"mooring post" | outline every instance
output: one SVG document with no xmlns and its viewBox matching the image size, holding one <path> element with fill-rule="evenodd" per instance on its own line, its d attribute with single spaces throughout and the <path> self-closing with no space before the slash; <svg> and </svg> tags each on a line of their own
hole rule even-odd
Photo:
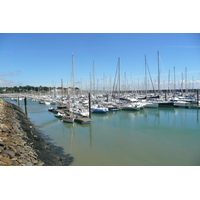
<svg viewBox="0 0 200 200">
<path fill-rule="evenodd" d="M 197 90 L 197 104 L 199 107 L 199 90 Z"/>
<path fill-rule="evenodd" d="M 91 118 L 91 105 L 90 92 L 89 95 L 89 118 Z"/>
<path fill-rule="evenodd" d="M 18 106 L 20 106 L 19 97 L 19 95 L 17 99 L 18 103 Z"/>
<path fill-rule="evenodd" d="M 25 111 L 26 116 L 28 116 L 27 107 L 27 101 L 26 96 L 24 99 Z"/>
</svg>

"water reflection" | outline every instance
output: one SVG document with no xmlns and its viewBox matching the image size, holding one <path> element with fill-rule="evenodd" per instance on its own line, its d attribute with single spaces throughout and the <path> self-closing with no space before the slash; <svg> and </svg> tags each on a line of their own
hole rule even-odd
<svg viewBox="0 0 200 200">
<path fill-rule="evenodd" d="M 113 116 L 115 113 L 114 112 L 111 112 L 107 113 L 97 113 L 99 114 L 95 113 L 92 113 L 92 118 L 98 118 L 100 121 L 100 119 L 105 120 L 110 120 Z"/>
<path fill-rule="evenodd" d="M 48 121 L 37 126 L 38 127 L 42 127 L 43 128 L 54 125 L 57 123 L 58 123 L 58 119 L 55 118 L 55 119 Z"/>
<path fill-rule="evenodd" d="M 82 135 L 85 139 L 85 135 L 88 135 L 89 143 L 89 147 L 92 147 L 92 124 L 87 124 L 71 123 L 64 123 L 63 121 L 63 128 L 62 130 L 63 134 L 69 134 L 69 153 L 73 153 L 73 149 L 79 148 L 77 146 L 76 148 L 77 140 L 81 138 L 82 138 Z M 77 131 L 80 134 L 76 134 Z M 87 144 L 86 142 L 85 144 Z"/>
<path fill-rule="evenodd" d="M 92 126 L 90 126 L 89 129 L 90 141 L 90 147 L 92 147 Z"/>
</svg>

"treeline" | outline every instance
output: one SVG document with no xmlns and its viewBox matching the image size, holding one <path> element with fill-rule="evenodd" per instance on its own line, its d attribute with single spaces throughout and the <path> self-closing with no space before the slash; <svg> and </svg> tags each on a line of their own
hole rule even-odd
<svg viewBox="0 0 200 200">
<path fill-rule="evenodd" d="M 35 87 L 33 86 L 28 85 L 26 86 L 22 86 L 6 87 L 0 87 L 0 92 L 3 93 L 18 93 L 22 92 L 20 93 L 30 92 L 34 91 L 37 92 L 41 91 L 46 92 L 50 90 L 51 90 L 51 88 L 44 86 Z"/>
<path fill-rule="evenodd" d="M 0 93 L 25 93 L 29 92 L 27 93 L 36 92 L 46 92 L 50 91 L 54 89 L 53 87 L 49 87 L 43 86 L 36 87 L 28 85 L 26 86 L 22 86 L 6 87 L 0 87 Z M 57 87 L 56 89 L 60 90 L 62 89 L 61 87 Z M 75 90 L 79 90 L 80 89 L 76 87 Z M 63 89 L 63 90 L 67 90 L 67 88 L 63 88 Z"/>
</svg>

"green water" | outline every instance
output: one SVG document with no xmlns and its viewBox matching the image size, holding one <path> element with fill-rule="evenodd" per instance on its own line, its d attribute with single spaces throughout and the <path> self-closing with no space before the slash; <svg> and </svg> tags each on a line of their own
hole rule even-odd
<svg viewBox="0 0 200 200">
<path fill-rule="evenodd" d="M 31 120 L 45 136 L 48 136 L 53 144 L 63 147 L 65 152 L 73 155 L 74 159 L 73 166 L 186 166 L 200 166 L 200 110 L 196 109 L 172 108 L 149 108 L 139 111 L 120 111 L 110 112 L 106 114 L 92 114 L 93 123 L 88 125 L 81 125 L 77 123 L 72 124 L 64 123 L 58 119 L 51 113 L 46 110 L 50 107 L 36 102 L 28 101 L 28 115 Z"/>
</svg>

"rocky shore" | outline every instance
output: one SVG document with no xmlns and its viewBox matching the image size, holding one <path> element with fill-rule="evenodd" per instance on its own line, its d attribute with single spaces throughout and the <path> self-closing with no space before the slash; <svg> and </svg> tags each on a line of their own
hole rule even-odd
<svg viewBox="0 0 200 200">
<path fill-rule="evenodd" d="M 73 161 L 73 157 L 69 154 L 64 154 L 61 147 L 56 147 L 50 143 L 45 140 L 34 126 L 19 107 L 13 104 L 4 101 L 0 99 L 0 166 L 65 166 L 70 165 Z"/>
</svg>

